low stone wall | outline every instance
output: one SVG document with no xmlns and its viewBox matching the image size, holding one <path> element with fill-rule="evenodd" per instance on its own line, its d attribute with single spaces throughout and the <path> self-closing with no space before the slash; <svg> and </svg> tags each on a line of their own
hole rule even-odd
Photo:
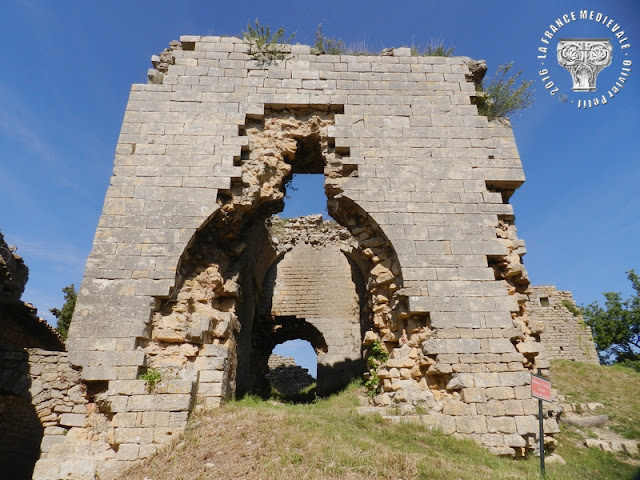
<svg viewBox="0 0 640 480">
<path fill-rule="evenodd" d="M 63 443 L 66 435 L 72 427 L 83 427 L 87 420 L 87 401 L 86 388 L 81 382 L 79 372 L 70 367 L 67 352 L 57 352 L 38 349 L 28 349 L 29 375 L 31 379 L 31 386 L 30 390 L 33 404 L 44 429 L 44 436 L 41 447 L 44 459 L 56 444 Z"/>
<path fill-rule="evenodd" d="M 54 352 L 36 349 L 28 349 L 32 401 L 40 421 L 45 428 L 41 446 L 42 453 L 34 471 L 33 480 L 43 480 L 68 478 L 79 479 L 93 479 L 96 473 L 102 478 L 116 478 L 118 473 L 128 467 L 131 461 L 148 457 L 174 436 L 183 432 L 192 402 L 192 382 L 176 380 L 160 381 L 152 386 L 143 379 L 111 381 L 108 391 L 103 390 L 103 383 L 85 383 L 81 381 L 79 371 L 70 365 L 67 352 Z"/>
<path fill-rule="evenodd" d="M 585 324 L 581 314 L 575 314 L 568 309 L 576 307 L 571 291 L 558 291 L 554 286 L 536 286 L 529 289 L 529 301 L 527 305 L 530 318 L 545 325 L 545 330 L 541 333 L 540 337 L 546 348 L 546 354 L 549 359 L 563 359 L 597 364 L 599 361 L 590 327 Z"/>
<path fill-rule="evenodd" d="M 99 462 L 116 456 L 106 441 L 107 431 L 105 427 L 102 436 L 98 434 L 100 425 L 105 426 L 105 422 L 100 422 L 102 415 L 95 414 L 96 408 L 89 400 L 85 386 L 80 380 L 79 372 L 70 365 L 67 353 L 28 348 L 28 364 L 31 383 L 30 389 L 33 405 L 44 430 L 41 446 L 41 455 L 33 474 L 33 479 L 92 478 L 88 476 L 97 469 Z"/>
</svg>

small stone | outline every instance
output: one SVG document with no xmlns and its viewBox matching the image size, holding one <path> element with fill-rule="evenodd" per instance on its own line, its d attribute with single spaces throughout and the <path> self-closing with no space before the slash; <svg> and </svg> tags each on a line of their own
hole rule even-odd
<svg viewBox="0 0 640 480">
<path fill-rule="evenodd" d="M 602 425 L 609 421 L 608 415 L 602 415 L 587 417 L 582 417 L 575 415 L 560 415 L 560 422 L 584 428 L 587 427 L 594 427 Z"/>
<path fill-rule="evenodd" d="M 633 456 L 638 455 L 639 451 L 638 444 L 634 441 L 621 441 L 622 450 L 628 454 Z"/>
<path fill-rule="evenodd" d="M 550 464 L 551 464 L 555 463 L 564 465 L 566 462 L 561 456 L 555 453 L 552 454 L 547 456 L 545 456 L 545 463 Z"/>
<path fill-rule="evenodd" d="M 447 383 L 446 388 L 449 391 L 456 391 L 460 390 L 465 386 L 461 379 L 458 376 L 454 377 Z"/>
<path fill-rule="evenodd" d="M 587 439 L 586 439 L 584 443 L 587 447 L 591 448 L 593 447 L 598 448 L 606 452 L 612 452 L 612 449 L 609 443 L 609 442 L 601 440 L 591 438 Z"/>
<path fill-rule="evenodd" d="M 390 397 L 388 393 L 382 393 L 374 398 L 374 404 L 380 406 L 386 406 L 391 405 L 392 402 Z"/>
</svg>

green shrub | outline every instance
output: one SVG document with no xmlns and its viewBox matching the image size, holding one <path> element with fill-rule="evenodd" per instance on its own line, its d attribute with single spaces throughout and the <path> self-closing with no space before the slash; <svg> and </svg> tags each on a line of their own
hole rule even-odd
<svg viewBox="0 0 640 480">
<path fill-rule="evenodd" d="M 68 336 L 68 332 L 75 308 L 77 297 L 74 284 L 72 284 L 62 289 L 64 294 L 65 302 L 61 309 L 55 308 L 50 309 L 50 312 L 56 317 L 57 321 L 56 331 L 60 334 L 64 341 L 66 341 Z"/>
<path fill-rule="evenodd" d="M 338 55 L 342 54 L 345 50 L 344 42 L 340 39 L 336 39 L 333 37 L 325 37 L 322 33 L 322 26 L 323 25 L 319 24 L 315 34 L 314 52 L 319 54 Z"/>
<path fill-rule="evenodd" d="M 282 44 L 289 44 L 296 35 L 292 34 L 284 41 L 285 32 L 282 26 L 274 32 L 271 31 L 270 27 L 261 25 L 258 19 L 255 19 L 254 24 L 247 23 L 247 31 L 243 32 L 243 37 L 245 41 L 253 47 L 256 51 L 255 55 L 262 61 L 269 62 L 283 58 L 283 53 L 280 46 Z"/>
<path fill-rule="evenodd" d="M 569 312 L 573 314 L 574 317 L 578 317 L 581 313 L 579 309 L 570 302 L 566 300 L 562 300 L 562 304 Z"/>
<path fill-rule="evenodd" d="M 412 44 L 411 49 L 411 56 L 432 56 L 449 57 L 453 56 L 455 50 L 455 46 L 445 46 L 444 40 L 439 38 L 433 38 L 428 42 L 424 48 L 419 44 Z"/>
<path fill-rule="evenodd" d="M 424 54 L 426 56 L 434 56 L 449 57 L 453 56 L 455 48 L 454 46 L 446 47 L 443 39 L 432 39 L 426 46 Z"/>
<path fill-rule="evenodd" d="M 515 74 L 507 76 L 513 65 L 513 61 L 499 66 L 496 75 L 491 81 L 487 89 L 481 84 L 476 88 L 479 94 L 478 105 L 478 112 L 482 115 L 487 116 L 489 120 L 500 117 L 507 118 L 519 111 L 527 108 L 533 103 L 533 80 L 529 81 L 523 80 L 517 88 L 515 85 L 523 71 L 519 71 Z"/>
<path fill-rule="evenodd" d="M 376 340 L 372 345 L 370 353 L 367 358 L 367 362 L 369 369 L 369 377 L 365 383 L 365 386 L 371 395 L 375 395 L 380 392 L 381 380 L 378 374 L 378 369 L 384 366 L 388 359 L 389 355 L 384 348 L 381 342 Z"/>
<path fill-rule="evenodd" d="M 621 294 L 616 292 L 604 292 L 605 303 L 602 307 L 597 301 L 581 308 L 586 324 L 591 327 L 596 346 L 601 362 L 606 364 L 613 363 L 621 363 L 640 371 L 640 278 L 633 269 L 626 273 L 635 293 L 623 301 Z"/>
<path fill-rule="evenodd" d="M 161 373 L 157 370 L 152 368 L 148 368 L 146 372 L 139 375 L 137 379 L 145 380 L 146 384 L 147 393 L 152 393 L 155 389 L 156 386 L 162 379 Z"/>
</svg>

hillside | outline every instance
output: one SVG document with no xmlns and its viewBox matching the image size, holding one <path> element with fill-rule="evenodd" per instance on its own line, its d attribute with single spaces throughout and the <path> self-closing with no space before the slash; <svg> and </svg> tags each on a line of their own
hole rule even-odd
<svg viewBox="0 0 640 480">
<path fill-rule="evenodd" d="M 358 415 L 355 410 L 359 404 L 357 386 L 338 395 L 312 404 L 293 405 L 250 398 L 231 403 L 221 409 L 193 418 L 185 435 L 168 448 L 125 474 L 124 478 L 139 480 L 220 479 L 395 479 L 536 479 L 540 478 L 538 458 L 514 460 L 495 457 L 470 441 L 453 438 L 412 425 L 387 424 L 379 417 Z M 617 367 L 590 366 L 567 362 L 553 362 L 552 373 L 554 387 L 560 387 L 570 402 L 601 402 L 612 420 L 611 427 L 627 438 L 637 439 L 640 422 L 640 373 Z M 547 479 L 628 479 L 632 477 L 640 459 L 624 454 L 614 454 L 583 446 L 586 432 L 564 425 L 556 452 L 564 458 L 567 464 L 547 464 Z"/>
</svg>

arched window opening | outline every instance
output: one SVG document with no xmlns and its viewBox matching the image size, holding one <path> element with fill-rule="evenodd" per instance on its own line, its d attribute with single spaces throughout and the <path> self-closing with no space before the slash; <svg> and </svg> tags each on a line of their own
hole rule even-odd
<svg viewBox="0 0 640 480">
<path fill-rule="evenodd" d="M 317 378 L 317 355 L 311 343 L 305 340 L 299 339 L 286 341 L 276 346 L 271 354 L 287 358 L 291 358 L 294 360 L 295 364 L 307 370 L 310 375 L 315 379 Z"/>
</svg>

